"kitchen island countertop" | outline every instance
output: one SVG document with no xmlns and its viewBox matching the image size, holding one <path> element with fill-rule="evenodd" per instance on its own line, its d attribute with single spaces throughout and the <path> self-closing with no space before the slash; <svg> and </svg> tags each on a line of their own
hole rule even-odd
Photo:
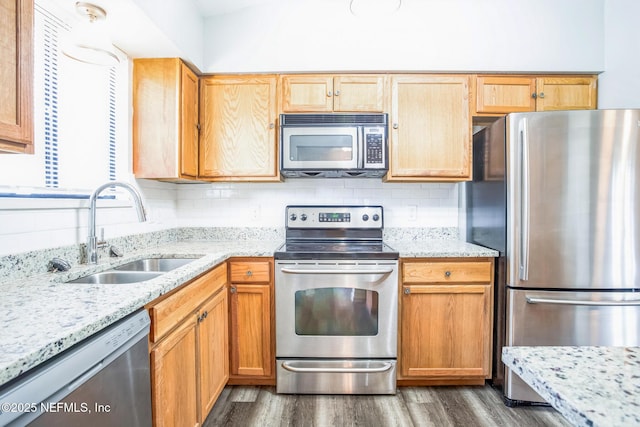
<svg viewBox="0 0 640 427">
<path fill-rule="evenodd" d="M 569 421 L 576 426 L 605 427 L 628 426 L 640 426 L 640 347 L 503 347 L 502 360 L 509 367 Z"/>
<path fill-rule="evenodd" d="M 13 279 L 0 283 L 1 300 L 0 305 L 0 385 L 6 383 L 129 314 L 141 308 L 158 297 L 191 280 L 231 257 L 242 256 L 248 257 L 271 256 L 283 242 L 270 240 L 237 240 L 177 241 L 155 245 L 131 252 L 122 258 L 108 258 L 95 265 L 80 264 L 65 272 L 37 274 L 20 280 Z M 86 275 L 105 270 L 135 260 L 148 257 L 198 258 L 186 265 L 154 279 L 132 285 L 81 284 L 65 282 Z M 389 243 L 399 252 L 401 257 L 444 257 L 497 256 L 495 251 L 457 240 L 437 240 L 410 241 L 394 241 Z"/>
</svg>

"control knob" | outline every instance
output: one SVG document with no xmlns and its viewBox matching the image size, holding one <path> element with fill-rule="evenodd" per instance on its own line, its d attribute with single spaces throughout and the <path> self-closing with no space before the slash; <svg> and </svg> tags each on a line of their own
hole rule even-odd
<svg viewBox="0 0 640 427">
<path fill-rule="evenodd" d="M 362 216 L 362 220 L 366 222 L 366 220 L 367 222 L 369 218 L 368 214 L 363 214 Z"/>
<path fill-rule="evenodd" d="M 374 214 L 373 217 L 373 221 L 378 221 L 380 218 L 378 214 Z"/>
<path fill-rule="evenodd" d="M 291 213 L 289 217 L 290 221 L 295 221 L 297 219 L 297 215 L 295 213 Z"/>
<path fill-rule="evenodd" d="M 300 215 L 300 219 L 303 221 L 306 221 L 307 219 L 307 215 L 303 213 L 303 214 Z"/>
</svg>

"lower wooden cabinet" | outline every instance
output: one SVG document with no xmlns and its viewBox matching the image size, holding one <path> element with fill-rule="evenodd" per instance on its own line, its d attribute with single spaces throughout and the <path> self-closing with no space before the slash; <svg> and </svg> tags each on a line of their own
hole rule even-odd
<svg viewBox="0 0 640 427">
<path fill-rule="evenodd" d="M 237 258 L 229 261 L 230 289 L 230 384 L 275 384 L 275 349 L 273 313 L 273 259 Z"/>
<path fill-rule="evenodd" d="M 198 426 L 202 424 L 228 380 L 229 371 L 228 358 L 228 320 L 227 269 L 226 264 L 222 264 L 204 275 L 185 285 L 175 292 L 150 303 L 147 307 L 151 316 L 150 349 L 152 399 L 154 426 Z"/>
<path fill-rule="evenodd" d="M 419 259 L 402 262 L 402 281 L 400 292 L 399 385 L 483 384 L 485 379 L 491 376 L 493 277 L 493 260 L 489 258 L 477 258 L 459 259 Z"/>
</svg>

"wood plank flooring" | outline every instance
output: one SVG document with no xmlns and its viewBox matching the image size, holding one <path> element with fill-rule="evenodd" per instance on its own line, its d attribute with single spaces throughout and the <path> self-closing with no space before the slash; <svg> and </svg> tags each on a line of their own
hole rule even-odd
<svg viewBox="0 0 640 427">
<path fill-rule="evenodd" d="M 309 427 L 344 427 L 348 426 L 379 427 L 409 427 L 413 426 L 454 427 L 498 426 L 531 427 L 570 426 L 556 410 L 550 407 L 539 406 L 510 408 L 504 405 L 501 392 L 488 386 L 464 387 L 399 387 L 396 396 L 334 395 L 277 395 L 274 387 L 242 386 L 226 386 L 202 427 L 227 426 L 257 427 L 278 426 Z"/>
</svg>

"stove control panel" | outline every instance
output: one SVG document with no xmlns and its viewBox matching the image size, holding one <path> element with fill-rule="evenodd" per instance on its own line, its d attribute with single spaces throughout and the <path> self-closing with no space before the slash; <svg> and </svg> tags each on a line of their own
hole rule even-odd
<svg viewBox="0 0 640 427">
<path fill-rule="evenodd" d="M 298 206 L 286 206 L 286 224 L 287 228 L 356 228 L 379 229 L 383 229 L 383 210 L 382 206 L 342 206 L 336 205 L 314 206 L 298 205 Z"/>
</svg>

